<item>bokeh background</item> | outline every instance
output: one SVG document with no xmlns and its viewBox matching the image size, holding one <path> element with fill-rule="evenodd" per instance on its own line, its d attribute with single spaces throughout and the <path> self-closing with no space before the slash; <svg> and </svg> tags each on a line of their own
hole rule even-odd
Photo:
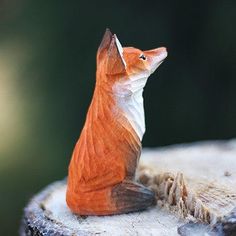
<svg viewBox="0 0 236 236">
<path fill-rule="evenodd" d="M 108 27 L 117 34 L 123 46 L 133 46 L 143 49 L 149 49 L 165 45 L 169 52 L 168 58 L 150 78 L 144 92 L 147 130 L 142 145 L 153 147 L 178 143 L 212 139 L 227 139 L 236 137 L 236 73 L 235 69 L 236 55 L 236 1 L 221 0 L 207 1 L 172 1 L 168 0 L 130 1 L 99 1 L 59 0 L 55 1 L 17 0 L 1 0 L 0 5 L 0 235 L 17 235 L 22 209 L 31 196 L 52 181 L 63 178 L 67 173 L 67 168 L 73 147 L 81 131 L 94 88 L 96 65 L 95 59 L 96 51 L 106 27 Z"/>
</svg>

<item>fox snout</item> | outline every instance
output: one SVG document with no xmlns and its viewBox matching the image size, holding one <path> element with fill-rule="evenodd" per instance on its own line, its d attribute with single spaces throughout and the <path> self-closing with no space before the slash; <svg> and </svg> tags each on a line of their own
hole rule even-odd
<svg viewBox="0 0 236 236">
<path fill-rule="evenodd" d="M 151 73 L 153 73 L 161 64 L 165 59 L 166 58 L 168 53 L 167 54 L 167 49 L 164 47 L 160 47 L 155 49 L 149 50 L 144 52 L 149 63 L 148 63 L 150 68 L 149 68 Z"/>
</svg>

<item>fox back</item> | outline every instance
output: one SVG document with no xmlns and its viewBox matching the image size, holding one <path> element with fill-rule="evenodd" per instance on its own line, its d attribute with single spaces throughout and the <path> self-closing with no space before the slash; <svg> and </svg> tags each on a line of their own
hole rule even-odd
<svg viewBox="0 0 236 236">
<path fill-rule="evenodd" d="M 102 41 L 97 53 L 97 61 L 96 84 L 94 94 L 87 114 L 85 123 L 79 139 L 75 146 L 69 168 L 68 183 L 66 200 L 68 205 L 72 211 L 79 214 L 92 215 L 105 215 L 128 212 L 143 209 L 153 203 L 153 193 L 145 188 L 134 183 L 134 177 L 141 151 L 141 143 L 143 135 L 145 131 L 145 123 L 142 92 L 145 85 L 150 74 L 160 65 L 167 55 L 166 48 L 159 48 L 152 50 L 144 51 L 131 47 L 122 47 L 117 37 L 107 30 Z M 144 195 L 143 203 L 139 207 L 137 203 L 141 199 L 136 199 L 138 191 Z M 129 201 L 125 203 L 120 194 L 121 193 L 129 195 Z M 136 191 L 130 192 L 130 186 Z M 136 200 L 136 205 L 132 206 Z"/>
</svg>

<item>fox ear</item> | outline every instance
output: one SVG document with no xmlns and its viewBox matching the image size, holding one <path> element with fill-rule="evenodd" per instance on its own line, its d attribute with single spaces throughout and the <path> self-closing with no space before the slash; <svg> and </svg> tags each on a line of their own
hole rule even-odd
<svg viewBox="0 0 236 236">
<path fill-rule="evenodd" d="M 109 48 L 112 40 L 112 35 L 111 31 L 107 28 L 105 32 L 102 40 L 99 47 L 97 52 L 97 56 L 100 57 L 100 56 L 103 52 L 108 51 Z"/>
<path fill-rule="evenodd" d="M 112 35 L 112 40 L 108 51 L 107 68 L 107 74 L 109 75 L 113 75 L 117 74 L 124 73 L 126 69 L 126 64 L 123 57 L 123 49 L 116 35 L 114 35 L 113 37 Z"/>
</svg>

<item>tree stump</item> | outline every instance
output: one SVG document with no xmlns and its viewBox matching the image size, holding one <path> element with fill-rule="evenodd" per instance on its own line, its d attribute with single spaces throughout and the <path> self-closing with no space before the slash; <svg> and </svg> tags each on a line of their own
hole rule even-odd
<svg viewBox="0 0 236 236">
<path fill-rule="evenodd" d="M 20 235 L 117 235 L 158 235 L 162 236 L 181 235 L 236 235 L 236 140 L 230 141 L 210 141 L 190 144 L 176 145 L 162 148 L 148 149 L 143 149 L 142 155 L 140 161 L 141 166 L 137 172 L 137 178 L 143 183 L 156 191 L 158 202 L 157 206 L 153 207 L 141 212 L 111 216 L 93 216 L 81 217 L 70 212 L 65 202 L 66 180 L 59 181 L 52 184 L 36 195 L 29 203 L 25 209 L 20 231 Z"/>
</svg>

